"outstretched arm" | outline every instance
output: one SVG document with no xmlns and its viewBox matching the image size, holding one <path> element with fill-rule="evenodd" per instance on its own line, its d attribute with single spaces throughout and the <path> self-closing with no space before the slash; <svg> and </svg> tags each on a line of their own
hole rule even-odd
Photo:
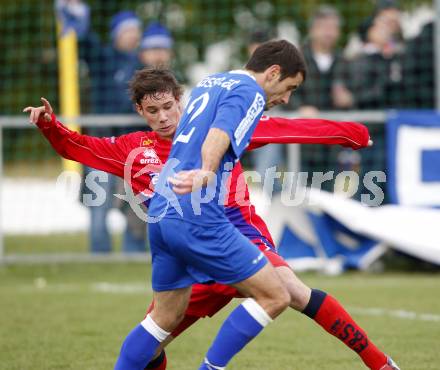
<svg viewBox="0 0 440 370">
<path fill-rule="evenodd" d="M 353 122 L 343 122 L 319 119 L 292 119 L 277 117 L 262 117 L 255 130 L 252 136 L 250 145 L 246 150 L 252 150 L 271 143 L 288 143 L 315 144 L 340 145 L 354 149 L 360 149 L 372 145 L 367 127 L 361 123 Z"/>
<path fill-rule="evenodd" d="M 69 129 L 57 120 L 50 103 L 44 98 L 40 98 L 44 106 L 36 107 L 30 106 L 25 108 L 23 112 L 29 113 L 29 122 L 37 126 L 59 155 L 67 159 L 73 160 L 91 167 L 111 173 L 121 177 L 124 177 L 124 167 L 129 149 L 124 136 L 116 138 L 101 138 L 84 135 Z"/>
</svg>

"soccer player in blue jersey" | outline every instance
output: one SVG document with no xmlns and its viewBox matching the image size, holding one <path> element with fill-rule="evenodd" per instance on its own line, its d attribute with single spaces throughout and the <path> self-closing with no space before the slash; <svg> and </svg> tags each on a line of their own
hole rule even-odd
<svg viewBox="0 0 440 370">
<path fill-rule="evenodd" d="M 288 102 L 291 94 L 306 78 L 306 66 L 302 56 L 295 46 L 285 40 L 266 42 L 256 49 L 244 70 L 233 71 L 210 76 L 201 81 L 192 92 L 176 133 L 169 159 L 161 173 L 149 209 L 149 230 L 153 268 L 154 309 L 127 337 L 123 344 L 115 370 L 143 370 L 154 355 L 160 344 L 180 322 L 187 306 L 191 292 L 191 285 L 197 282 L 206 283 L 214 281 L 236 287 L 247 299 L 231 313 L 225 321 L 199 369 L 224 369 L 233 356 L 239 351 L 288 306 L 290 298 L 284 285 L 261 251 L 238 231 L 230 222 L 224 212 L 225 183 L 234 165 L 248 144 L 253 131 L 264 110 Z"/>
</svg>

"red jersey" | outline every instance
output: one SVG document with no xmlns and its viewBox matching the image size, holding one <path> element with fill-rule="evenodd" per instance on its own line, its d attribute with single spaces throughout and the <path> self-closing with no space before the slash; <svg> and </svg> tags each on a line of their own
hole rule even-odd
<svg viewBox="0 0 440 370">
<path fill-rule="evenodd" d="M 122 178 L 129 182 L 135 194 L 141 194 L 148 199 L 153 195 L 154 185 L 161 168 L 168 158 L 172 142 L 162 138 L 154 132 L 135 132 L 117 137 L 101 138 L 84 135 L 69 129 L 60 122 L 52 114 L 52 122 L 47 122 L 43 119 L 38 120 L 37 125 L 49 142 L 62 157 L 79 162 L 90 167 L 110 173 Z M 270 143 L 294 143 L 337 144 L 356 149 L 368 146 L 369 138 L 368 130 L 364 125 L 354 122 L 339 122 L 316 119 L 292 119 L 267 117 L 263 116 L 253 134 L 248 150 L 252 150 Z M 265 223 L 257 214 L 254 207 L 250 201 L 248 188 L 243 176 L 241 164 L 237 163 L 232 172 L 228 184 L 228 194 L 225 199 L 225 212 L 229 219 L 245 236 L 254 241 L 259 241 L 273 248 L 274 243 Z"/>
</svg>

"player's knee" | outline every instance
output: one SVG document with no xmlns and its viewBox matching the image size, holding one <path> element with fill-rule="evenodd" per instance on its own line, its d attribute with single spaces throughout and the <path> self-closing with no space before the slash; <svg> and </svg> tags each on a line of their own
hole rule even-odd
<svg viewBox="0 0 440 370">
<path fill-rule="evenodd" d="M 162 329 L 170 332 L 174 330 L 179 323 L 183 318 L 184 317 L 179 315 L 181 314 L 171 311 L 161 311 L 157 309 L 155 309 L 152 313 L 151 317 L 152 317 L 155 323 Z"/>
<path fill-rule="evenodd" d="M 164 330 L 170 332 L 174 330 L 184 318 L 184 311 L 180 312 L 170 310 L 168 311 L 160 311 L 156 309 L 154 313 L 153 318 L 157 325 Z"/>
<path fill-rule="evenodd" d="M 175 327 L 174 326 L 173 330 L 181 323 L 185 316 L 185 311 L 181 311 L 183 312 L 176 313 L 174 317 L 174 319 Z"/>
</svg>

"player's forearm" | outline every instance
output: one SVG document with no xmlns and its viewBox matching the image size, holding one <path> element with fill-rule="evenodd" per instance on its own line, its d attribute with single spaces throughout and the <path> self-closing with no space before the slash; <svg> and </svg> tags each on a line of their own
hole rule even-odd
<svg viewBox="0 0 440 370">
<path fill-rule="evenodd" d="M 46 121 L 41 116 L 37 123 L 37 126 L 41 131 L 48 141 L 58 154 L 62 156 L 63 158 L 77 160 L 70 156 L 68 152 L 66 143 L 69 138 L 73 132 L 56 119 L 55 114 L 51 114 L 51 121 Z"/>
<path fill-rule="evenodd" d="M 117 175 L 123 178 L 125 161 L 121 160 L 115 145 L 107 143 L 105 138 L 97 138 L 81 134 L 70 129 L 57 120 L 53 113 L 51 122 L 45 122 L 42 118 L 38 121 L 37 125 L 56 152 L 64 158 L 78 162 L 90 167 Z"/>
<path fill-rule="evenodd" d="M 218 168 L 222 158 L 228 149 L 230 144 L 230 139 L 226 132 L 220 129 L 216 128 L 211 128 L 208 133 L 202 146 L 202 170 L 213 172 L 215 173 Z"/>
</svg>

